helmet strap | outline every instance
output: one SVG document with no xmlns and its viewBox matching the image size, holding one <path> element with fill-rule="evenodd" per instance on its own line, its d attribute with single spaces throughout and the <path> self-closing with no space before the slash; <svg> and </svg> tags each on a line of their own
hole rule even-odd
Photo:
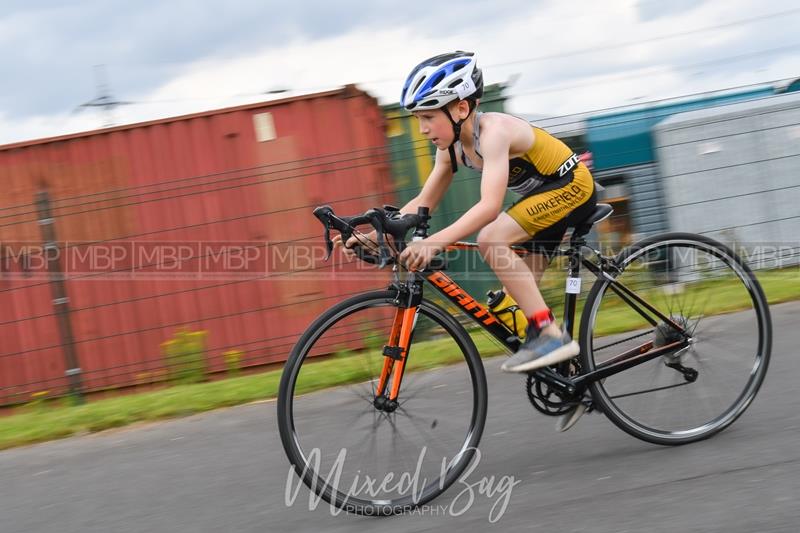
<svg viewBox="0 0 800 533">
<path fill-rule="evenodd" d="M 469 112 L 466 118 L 462 119 L 457 122 L 455 121 L 446 106 L 441 108 L 452 124 L 454 134 L 454 138 L 448 149 L 450 157 L 452 172 L 455 174 L 458 168 L 454 145 L 460 138 L 462 124 L 465 122 L 474 109 L 476 104 L 472 99 L 467 100 L 469 108 Z"/>
</svg>

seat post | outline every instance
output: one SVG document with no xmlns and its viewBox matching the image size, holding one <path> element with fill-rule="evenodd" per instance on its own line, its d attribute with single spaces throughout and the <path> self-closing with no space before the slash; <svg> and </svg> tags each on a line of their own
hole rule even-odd
<svg viewBox="0 0 800 533">
<path fill-rule="evenodd" d="M 581 289 L 580 266 L 581 268 L 581 252 L 584 241 L 582 237 L 573 240 L 567 253 L 569 259 L 569 263 L 565 288 L 565 298 L 563 324 L 564 330 L 573 338 L 577 299 Z"/>
</svg>

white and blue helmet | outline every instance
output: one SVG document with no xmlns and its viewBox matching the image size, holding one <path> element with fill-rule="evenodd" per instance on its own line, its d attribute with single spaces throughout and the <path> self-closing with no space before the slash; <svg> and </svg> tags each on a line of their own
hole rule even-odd
<svg viewBox="0 0 800 533">
<path fill-rule="evenodd" d="M 483 77 L 473 53 L 458 51 L 435 56 L 422 62 L 413 69 L 407 78 L 403 87 L 400 103 L 406 110 L 413 111 L 438 109 L 455 100 L 474 99 L 480 98 L 483 93 Z"/>
</svg>

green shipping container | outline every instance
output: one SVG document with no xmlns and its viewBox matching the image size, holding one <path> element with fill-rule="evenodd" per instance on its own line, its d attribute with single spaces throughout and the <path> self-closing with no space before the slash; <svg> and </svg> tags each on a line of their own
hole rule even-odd
<svg viewBox="0 0 800 533">
<path fill-rule="evenodd" d="M 435 147 L 419 133 L 416 119 L 400 108 L 399 103 L 383 107 L 386 120 L 388 144 L 391 154 L 391 172 L 400 206 L 404 205 L 419 193 L 433 166 Z M 460 216 L 480 200 L 480 173 L 460 165 L 451 185 L 441 203 L 434 212 L 431 222 L 431 234 L 456 221 Z M 448 273 L 473 296 L 482 300 L 487 290 L 501 287 L 500 283 L 476 251 L 450 252 Z M 480 111 L 503 112 L 506 98 L 503 85 L 492 85 L 485 88 L 484 96 L 480 102 Z M 506 204 L 513 202 L 513 194 L 507 193 Z M 475 242 L 476 234 L 464 239 Z"/>
</svg>

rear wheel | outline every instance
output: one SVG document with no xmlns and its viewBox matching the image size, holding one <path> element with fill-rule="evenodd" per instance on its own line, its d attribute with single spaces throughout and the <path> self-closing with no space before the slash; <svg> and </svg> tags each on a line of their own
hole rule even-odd
<svg viewBox="0 0 800 533">
<path fill-rule="evenodd" d="M 389 290 L 357 295 L 329 309 L 312 324 L 296 344 L 283 371 L 278 398 L 278 423 L 285 452 L 299 477 L 316 494 L 336 507 L 359 514 L 382 515 L 405 511 L 432 500 L 450 486 L 470 463 L 483 431 L 487 406 L 486 380 L 480 356 L 471 338 L 456 320 L 436 304 L 423 299 L 416 317 L 396 408 L 386 411 L 387 395 L 377 395 L 382 369 L 389 359 L 381 352 L 389 340 L 398 306 L 397 291 Z M 325 388 L 342 380 L 347 384 L 334 388 Z"/>
<path fill-rule="evenodd" d="M 732 424 L 750 405 L 765 377 L 771 351 L 772 330 L 769 309 L 763 292 L 751 270 L 732 250 L 718 242 L 699 235 L 672 233 L 652 237 L 623 250 L 616 259 L 621 270 L 614 279 L 644 299 L 682 328 L 681 333 L 661 319 L 646 320 L 615 291 L 608 280 L 598 279 L 588 295 L 581 321 L 581 355 L 585 371 L 593 371 L 630 350 L 650 350 L 687 339 L 689 345 L 589 385 L 594 402 L 618 427 L 638 438 L 658 444 L 682 444 L 707 438 Z"/>
</svg>

